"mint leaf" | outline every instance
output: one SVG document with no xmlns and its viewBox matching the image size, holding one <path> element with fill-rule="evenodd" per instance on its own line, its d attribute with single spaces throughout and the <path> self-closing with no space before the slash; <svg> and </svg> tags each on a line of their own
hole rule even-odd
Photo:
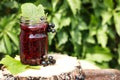
<svg viewBox="0 0 120 80">
<path fill-rule="evenodd" d="M 38 4 L 37 11 L 37 16 L 40 17 L 45 16 L 44 9 L 44 7 L 40 4 L 39 6 Z"/>
<path fill-rule="evenodd" d="M 13 74 L 17 74 L 22 72 L 30 68 L 35 69 L 40 69 L 40 66 L 31 66 L 22 64 L 20 61 L 13 58 L 7 55 L 6 54 L 5 58 L 3 58 L 0 62 L 2 64 L 5 66 L 6 66 L 7 69 Z"/>
<path fill-rule="evenodd" d="M 26 3 L 21 6 L 22 16 L 28 18 L 34 18 L 37 14 L 37 8 L 34 4 L 30 3 Z"/>
<path fill-rule="evenodd" d="M 20 15 L 30 20 L 37 21 L 39 21 L 40 17 L 45 16 L 44 12 L 44 8 L 41 4 L 39 5 L 38 6 L 38 7 L 35 5 L 31 3 L 24 3 L 23 5 L 22 3 L 21 10 L 22 14 Z"/>
</svg>

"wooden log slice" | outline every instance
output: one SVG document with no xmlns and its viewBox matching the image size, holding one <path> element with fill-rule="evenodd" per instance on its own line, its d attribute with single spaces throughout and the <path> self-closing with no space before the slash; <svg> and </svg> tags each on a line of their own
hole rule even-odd
<svg viewBox="0 0 120 80">
<path fill-rule="evenodd" d="M 84 62 L 84 64 L 85 64 L 86 64 L 86 68 L 85 65 L 83 66 L 83 70 L 81 72 L 81 67 L 80 63 L 82 63 L 84 61 L 79 62 L 75 57 L 71 57 L 66 55 L 56 54 L 49 54 L 52 55 L 56 60 L 56 64 L 54 65 L 49 66 L 45 67 L 42 67 L 38 70 L 30 69 L 21 73 L 20 73 L 16 75 L 12 75 L 8 70 L 3 70 L 2 72 L 0 69 L 0 80 L 115 80 L 120 80 L 120 71 L 115 69 L 93 69 L 89 68 L 90 65 L 89 64 Z M 80 78 L 80 77 L 84 77 L 81 79 Z M 87 68 L 88 65 L 88 70 Z M 84 78 L 86 79 L 83 79 Z"/>
<path fill-rule="evenodd" d="M 16 75 L 13 75 L 9 73 L 8 75 L 8 73 L 4 73 L 3 76 L 4 80 L 13 80 L 11 79 L 15 80 L 13 79 L 18 80 L 74 80 L 80 76 L 81 74 L 81 69 L 80 69 L 81 67 L 79 62 L 75 57 L 71 57 L 66 55 L 55 54 L 51 54 L 54 58 L 55 60 L 56 58 L 56 64 L 47 66 L 45 67 L 41 66 L 39 70 L 31 69 L 25 71 Z"/>
</svg>

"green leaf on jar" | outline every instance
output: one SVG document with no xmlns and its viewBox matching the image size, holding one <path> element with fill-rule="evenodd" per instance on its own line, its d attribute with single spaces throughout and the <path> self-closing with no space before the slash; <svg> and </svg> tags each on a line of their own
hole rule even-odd
<svg viewBox="0 0 120 80">
<path fill-rule="evenodd" d="M 40 17 L 45 16 L 44 12 L 44 8 L 41 4 L 37 6 L 32 3 L 24 3 L 21 7 L 21 13 L 22 11 L 21 16 L 22 16 L 26 18 L 31 20 L 36 21 L 38 22 L 40 18 Z"/>
</svg>

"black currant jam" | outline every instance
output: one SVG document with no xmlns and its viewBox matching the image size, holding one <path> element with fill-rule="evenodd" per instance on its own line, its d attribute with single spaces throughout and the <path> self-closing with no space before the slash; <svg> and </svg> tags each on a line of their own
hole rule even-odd
<svg viewBox="0 0 120 80">
<path fill-rule="evenodd" d="M 48 23 L 43 21 L 44 22 L 40 21 L 39 23 L 32 23 L 34 22 L 27 20 L 22 21 L 24 20 L 22 20 L 20 24 L 21 31 L 20 36 L 20 59 L 23 64 L 34 65 L 39 65 L 41 62 L 43 56 L 47 54 L 48 50 L 48 38 L 47 31 Z"/>
</svg>

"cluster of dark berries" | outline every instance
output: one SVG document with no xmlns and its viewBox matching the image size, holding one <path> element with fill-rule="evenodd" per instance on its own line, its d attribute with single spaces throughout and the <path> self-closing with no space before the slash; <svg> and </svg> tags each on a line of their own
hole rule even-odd
<svg viewBox="0 0 120 80">
<path fill-rule="evenodd" d="M 50 56 L 46 57 L 48 56 L 44 57 L 44 55 L 41 63 L 41 65 L 45 66 L 52 65 L 56 63 L 56 60 L 52 57 L 54 56 Z"/>
<path fill-rule="evenodd" d="M 50 32 L 54 33 L 55 32 L 57 31 L 54 29 L 55 25 L 54 23 L 48 23 L 48 27 L 47 31 Z M 43 16 L 39 19 L 43 22 L 46 22 L 46 17 L 43 17 Z"/>
<path fill-rule="evenodd" d="M 53 33 L 57 31 L 54 29 L 55 25 L 54 23 L 49 23 L 48 26 L 48 30 L 47 28 L 48 32 L 52 32 Z"/>
</svg>

